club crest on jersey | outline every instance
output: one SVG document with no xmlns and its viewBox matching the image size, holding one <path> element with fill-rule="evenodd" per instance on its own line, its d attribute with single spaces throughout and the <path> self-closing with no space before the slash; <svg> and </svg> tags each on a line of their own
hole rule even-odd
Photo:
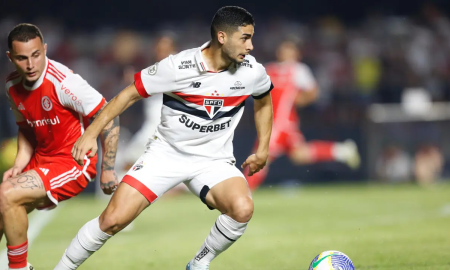
<svg viewBox="0 0 450 270">
<path fill-rule="evenodd" d="M 222 99 L 206 99 L 205 97 L 204 101 L 203 106 L 211 119 L 216 115 L 223 106 L 224 102 L 224 100 Z"/>
<path fill-rule="evenodd" d="M 135 164 L 132 168 L 133 171 L 137 171 L 143 168 L 144 164 L 144 162 L 142 161 L 138 162 L 140 163 Z"/>
<path fill-rule="evenodd" d="M 50 111 L 52 109 L 53 105 L 49 97 L 47 96 L 43 96 L 41 100 L 42 108 L 46 111 Z"/>
</svg>

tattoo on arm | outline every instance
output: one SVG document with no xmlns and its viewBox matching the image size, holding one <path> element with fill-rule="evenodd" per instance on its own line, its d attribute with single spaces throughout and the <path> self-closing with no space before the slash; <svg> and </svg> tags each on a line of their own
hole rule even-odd
<svg viewBox="0 0 450 270">
<path fill-rule="evenodd" d="M 119 136 L 119 117 L 115 117 L 100 133 L 100 138 L 101 142 L 103 155 L 102 162 L 102 170 L 114 170 L 115 161 L 116 155 Z M 107 105 L 105 104 L 94 116 L 94 118 L 98 116 L 103 108 Z"/>
</svg>

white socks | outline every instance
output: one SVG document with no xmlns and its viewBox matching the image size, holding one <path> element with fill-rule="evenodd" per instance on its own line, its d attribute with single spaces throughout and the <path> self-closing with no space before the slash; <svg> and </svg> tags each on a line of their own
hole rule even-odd
<svg viewBox="0 0 450 270">
<path fill-rule="evenodd" d="M 230 217 L 222 213 L 217 219 L 208 236 L 193 260 L 194 265 L 209 265 L 214 258 L 227 249 L 237 240 L 240 238 L 245 231 L 248 223 L 240 223 L 236 221 Z"/>
<path fill-rule="evenodd" d="M 352 149 L 350 149 L 348 145 L 344 143 L 334 143 L 333 147 L 332 148 L 332 155 L 336 161 L 345 162 L 351 154 Z"/>
<path fill-rule="evenodd" d="M 100 249 L 107 240 L 113 236 L 108 234 L 107 234 L 100 229 L 98 217 L 86 223 L 80 230 L 69 246 L 66 250 L 63 256 L 58 264 L 53 270 L 71 270 L 76 269 L 90 256 L 96 251 Z"/>
<path fill-rule="evenodd" d="M 98 217 L 84 225 L 79 231 L 77 235 L 72 241 L 58 264 L 53 270 L 72 270 L 76 269 L 88 258 L 96 251 L 100 249 L 104 244 L 112 235 L 107 234 L 100 229 Z M 194 265 L 209 265 L 214 258 L 227 249 L 237 240 L 240 238 L 245 231 L 248 223 L 240 223 L 225 214 L 221 214 L 217 219 L 209 234 L 193 260 Z"/>
</svg>

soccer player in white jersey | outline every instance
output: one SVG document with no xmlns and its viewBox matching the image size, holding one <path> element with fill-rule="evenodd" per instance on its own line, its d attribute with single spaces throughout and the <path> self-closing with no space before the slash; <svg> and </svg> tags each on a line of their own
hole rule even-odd
<svg viewBox="0 0 450 270">
<path fill-rule="evenodd" d="M 98 217 L 85 224 L 72 241 L 55 269 L 59 270 L 76 269 L 91 255 L 102 247 L 106 241 L 125 227 L 146 208 L 173 187 L 182 182 L 209 207 L 221 212 L 206 239 L 185 268 L 189 270 L 208 269 L 212 260 L 227 249 L 242 236 L 253 213 L 253 201 L 245 177 L 235 165 L 232 142 L 234 131 L 243 113 L 245 99 L 251 96 L 255 99 L 255 120 L 259 143 L 256 153 L 248 157 L 241 167 L 250 166 L 250 174 L 256 173 L 265 166 L 268 155 L 268 149 L 272 125 L 272 106 L 270 92 L 273 86 L 263 66 L 248 54 L 253 49 L 254 17 L 242 7 L 223 7 L 216 12 L 211 25 L 212 40 L 199 48 L 186 50 L 174 56 L 170 56 L 135 75 L 135 82 L 124 90 L 110 102 L 77 142 L 72 151 L 75 160 L 80 161 L 85 154 L 93 155 L 97 150 L 96 138 L 103 126 L 138 100 L 156 93 L 163 93 L 163 104 L 160 124 L 145 152 L 125 176 L 104 212 Z"/>
</svg>

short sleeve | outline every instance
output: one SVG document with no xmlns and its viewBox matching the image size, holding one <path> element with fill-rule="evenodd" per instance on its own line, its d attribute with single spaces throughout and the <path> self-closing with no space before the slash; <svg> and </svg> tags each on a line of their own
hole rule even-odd
<svg viewBox="0 0 450 270">
<path fill-rule="evenodd" d="M 8 89 L 6 92 L 6 95 L 8 99 L 10 106 L 11 111 L 12 111 L 16 122 L 19 126 L 25 123 L 25 119 L 21 113 L 20 113 L 18 108 L 17 106 L 9 94 Z"/>
<path fill-rule="evenodd" d="M 69 76 L 62 82 L 61 87 L 57 93 L 60 101 L 63 106 L 71 109 L 81 114 L 86 117 L 90 118 L 98 112 L 102 107 L 105 103 L 105 100 L 101 94 L 95 89 L 91 86 L 80 76 L 76 74 L 73 74 Z"/>
<path fill-rule="evenodd" d="M 272 89 L 273 89 L 273 85 L 270 79 L 269 75 L 267 75 L 265 68 L 260 64 L 259 63 L 255 65 L 256 77 L 256 79 L 254 83 L 254 87 L 253 92 L 252 94 L 253 98 L 258 99 L 262 98 L 268 94 L 269 94 Z"/>
<path fill-rule="evenodd" d="M 136 73 L 134 77 L 135 81 L 135 85 L 139 93 L 142 97 L 146 98 L 153 94 L 169 92 L 173 91 L 175 88 L 175 78 L 176 78 L 174 65 L 172 56 L 170 56 L 141 71 Z"/>
<path fill-rule="evenodd" d="M 295 71 L 294 82 L 297 88 L 302 91 L 308 91 L 313 90 L 316 86 L 316 81 L 312 73 L 311 69 L 307 66 L 303 64 L 300 64 L 296 66 Z"/>
</svg>

